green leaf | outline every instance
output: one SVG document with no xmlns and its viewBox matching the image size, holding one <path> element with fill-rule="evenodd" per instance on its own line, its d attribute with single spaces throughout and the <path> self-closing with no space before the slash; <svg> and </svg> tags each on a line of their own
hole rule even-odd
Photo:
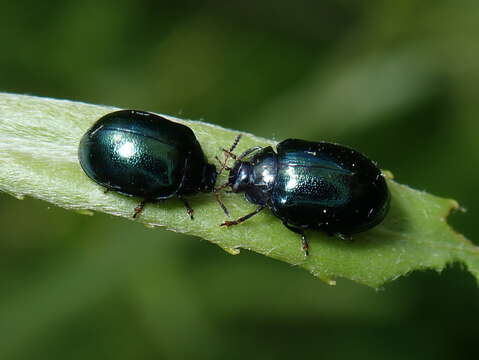
<svg viewBox="0 0 479 360">
<path fill-rule="evenodd" d="M 459 208 L 454 200 L 440 198 L 396 183 L 389 179 L 392 200 L 390 213 L 382 224 L 371 230 L 354 237 L 354 242 L 343 241 L 316 231 L 308 231 L 311 247 L 310 256 L 305 258 L 297 235 L 289 231 L 267 210 L 238 226 L 227 228 L 218 226 L 226 217 L 211 194 L 199 194 L 188 199 L 195 210 L 195 221 L 189 220 L 181 202 L 174 199 L 158 204 L 148 204 L 138 221 L 150 227 L 164 227 L 173 231 L 198 236 L 213 242 L 232 254 L 238 254 L 240 249 L 248 249 L 303 268 L 330 284 L 334 284 L 336 278 L 347 278 L 372 287 L 378 287 L 386 282 L 417 269 L 434 269 L 439 271 L 452 262 L 462 262 L 475 277 L 479 279 L 479 249 L 447 225 L 446 218 L 450 211 Z M 82 214 L 92 214 L 92 210 L 132 219 L 132 213 L 139 200 L 111 192 L 105 193 L 103 188 L 94 183 L 82 171 L 77 160 L 77 149 L 81 135 L 101 116 L 116 108 L 46 98 L 0 93 L 0 190 L 21 198 L 29 196 L 41 199 L 67 209 L 75 210 Z M 171 118 L 192 127 L 211 163 L 221 153 L 220 149 L 230 145 L 238 132 L 209 124 Z M 223 199 L 233 217 L 241 216 L 255 208 L 239 194 L 224 194 Z M 275 142 L 244 133 L 238 151 L 257 145 L 271 145 Z"/>
</svg>

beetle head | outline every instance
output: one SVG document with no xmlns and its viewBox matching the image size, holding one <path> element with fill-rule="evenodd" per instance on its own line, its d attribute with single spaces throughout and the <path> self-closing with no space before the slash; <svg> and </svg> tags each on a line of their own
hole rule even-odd
<svg viewBox="0 0 479 360">
<path fill-rule="evenodd" d="M 230 170 L 228 183 L 231 187 L 233 192 L 241 192 L 245 190 L 250 184 L 250 177 L 252 169 L 251 163 L 239 160 L 235 162 L 235 163 L 232 169 Z"/>
</svg>

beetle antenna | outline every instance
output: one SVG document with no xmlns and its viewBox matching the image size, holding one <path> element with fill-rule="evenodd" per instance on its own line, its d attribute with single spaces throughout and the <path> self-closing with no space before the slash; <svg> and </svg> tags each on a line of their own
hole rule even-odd
<svg viewBox="0 0 479 360">
<path fill-rule="evenodd" d="M 221 165 L 221 169 L 223 167 L 223 163 L 219 158 L 218 156 L 215 156 L 215 160 Z"/>
<path fill-rule="evenodd" d="M 215 188 L 214 188 L 213 192 L 217 193 L 218 192 L 227 187 L 231 185 L 228 181 L 227 183 L 225 183 Z"/>
<path fill-rule="evenodd" d="M 230 153 L 234 151 L 234 150 L 238 144 L 242 136 L 242 134 L 238 134 L 235 139 L 229 150 Z"/>
<path fill-rule="evenodd" d="M 217 156 L 215 157 L 217 161 L 221 164 L 220 170 L 218 171 L 217 176 L 219 176 L 226 168 L 226 170 L 230 170 L 229 166 L 228 168 L 227 166 L 227 162 L 230 157 L 236 160 L 236 156 L 233 152 L 234 150 L 237 146 L 242 136 L 242 134 L 238 134 L 229 149 L 222 149 L 222 150 L 224 154 L 224 160 L 222 163 Z M 220 187 L 223 188 L 225 187 Z"/>
</svg>

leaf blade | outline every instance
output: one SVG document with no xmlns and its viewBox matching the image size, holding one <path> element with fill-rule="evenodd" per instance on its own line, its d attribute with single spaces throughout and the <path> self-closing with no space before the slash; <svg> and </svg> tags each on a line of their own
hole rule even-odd
<svg viewBox="0 0 479 360">
<path fill-rule="evenodd" d="M 149 204 L 138 221 L 152 227 L 165 227 L 173 231 L 205 238 L 233 254 L 237 254 L 242 247 L 303 268 L 332 285 L 335 278 L 347 278 L 375 288 L 415 270 L 430 269 L 442 270 L 447 264 L 457 261 L 463 262 L 474 276 L 479 277 L 479 249 L 468 240 L 451 229 L 446 222 L 447 215 L 459 205 L 453 200 L 440 198 L 388 180 L 392 196 L 391 210 L 384 222 L 370 231 L 357 235 L 353 243 L 342 241 L 317 231 L 307 231 L 312 246 L 309 258 L 304 256 L 297 236 L 289 231 L 269 212 L 263 212 L 241 225 L 227 229 L 219 226 L 225 216 L 210 194 L 202 194 L 191 197 L 190 201 L 196 212 L 195 221 L 189 221 L 180 202 L 173 199 L 160 204 Z M 0 190 L 18 197 L 32 196 L 65 208 L 85 213 L 91 210 L 131 219 L 132 211 L 139 200 L 112 193 L 104 193 L 103 189 L 87 178 L 78 164 L 77 149 L 80 138 L 93 122 L 101 116 L 117 109 L 108 107 L 61 100 L 0 93 Z M 210 161 L 232 142 L 238 132 L 209 124 L 172 118 L 189 126 L 193 129 Z M 244 215 L 254 207 L 237 194 L 224 194 L 224 200 L 233 217 Z M 272 141 L 244 133 L 238 151 L 255 146 L 275 145 Z"/>
</svg>

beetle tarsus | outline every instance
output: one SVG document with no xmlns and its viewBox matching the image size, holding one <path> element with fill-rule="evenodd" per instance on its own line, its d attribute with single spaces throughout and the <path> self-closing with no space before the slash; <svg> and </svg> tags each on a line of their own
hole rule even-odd
<svg viewBox="0 0 479 360">
<path fill-rule="evenodd" d="M 194 220 L 194 215 L 193 217 L 194 211 L 194 210 L 190 205 L 188 201 L 184 198 L 180 196 L 181 197 L 178 197 L 183 203 L 186 209 L 187 213 L 191 220 Z"/>
<path fill-rule="evenodd" d="M 143 210 L 145 206 L 147 201 L 146 200 L 142 200 L 134 209 L 134 211 L 133 218 L 135 219 L 140 215 Z"/>
<path fill-rule="evenodd" d="M 300 228 L 294 227 L 288 224 L 287 222 L 283 221 L 283 225 L 291 231 L 297 234 L 301 235 L 301 243 L 302 249 L 304 252 L 307 257 L 309 254 L 309 244 L 306 237 L 304 230 Z"/>
<path fill-rule="evenodd" d="M 302 244 L 302 248 L 306 256 L 309 256 L 309 245 L 307 239 L 304 234 L 301 237 Z"/>
</svg>

